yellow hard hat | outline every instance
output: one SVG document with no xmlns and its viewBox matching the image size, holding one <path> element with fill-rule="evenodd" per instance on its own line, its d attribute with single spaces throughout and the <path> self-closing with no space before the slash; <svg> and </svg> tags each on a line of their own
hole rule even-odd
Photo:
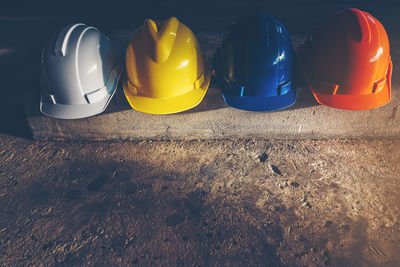
<svg viewBox="0 0 400 267">
<path fill-rule="evenodd" d="M 131 39 L 126 52 L 126 79 L 123 85 L 125 95 L 132 108 L 141 112 L 153 114 L 168 114 L 180 112 L 194 107 L 200 103 L 204 96 L 209 86 L 211 77 L 210 72 L 203 59 L 203 55 L 196 37 L 190 29 L 183 24 L 179 22 L 177 18 L 172 17 L 163 22 L 155 22 L 151 19 L 147 19 L 142 26 L 134 34 Z"/>
</svg>

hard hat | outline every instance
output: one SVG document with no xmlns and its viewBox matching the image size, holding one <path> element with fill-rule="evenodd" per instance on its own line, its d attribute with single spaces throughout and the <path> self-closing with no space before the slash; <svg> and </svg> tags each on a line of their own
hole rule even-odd
<svg viewBox="0 0 400 267">
<path fill-rule="evenodd" d="M 352 8 L 333 13 L 315 29 L 308 40 L 301 49 L 302 62 L 307 83 L 319 103 L 331 107 L 350 110 L 364 110 L 379 107 L 389 102 L 391 97 L 391 82 L 392 64 L 389 49 L 389 42 L 387 34 L 382 24 L 368 13 Z"/>
<path fill-rule="evenodd" d="M 163 22 L 160 21 L 156 22 L 148 18 L 142 26 L 133 35 L 127 48 L 126 55 L 126 72 L 127 76 L 123 86 L 126 97 L 133 109 L 141 112 L 153 114 L 168 114 L 180 112 L 194 107 L 200 103 L 204 96 L 208 88 L 210 81 L 210 72 L 203 59 L 203 56 L 196 37 L 190 29 L 178 21 L 174 16 Z"/>
<path fill-rule="evenodd" d="M 221 46 L 214 56 L 214 65 L 216 81 L 223 95 L 225 101 L 228 105 L 239 109 L 255 111 L 270 111 L 282 109 L 293 104 L 296 99 L 296 91 L 292 86 L 291 76 L 292 74 L 292 61 L 293 51 L 289 34 L 285 27 L 273 17 L 260 13 L 255 13 L 243 17 L 236 21 L 225 36 Z"/>
<path fill-rule="evenodd" d="M 101 113 L 106 108 L 116 89 L 121 69 L 119 59 L 108 37 L 94 27 L 80 24 L 72 24 L 65 27 L 49 41 L 48 45 L 43 49 L 41 63 L 41 85 L 42 93 L 40 109 L 43 114 L 56 118 L 67 119 L 74 119 L 87 117 Z"/>
</svg>

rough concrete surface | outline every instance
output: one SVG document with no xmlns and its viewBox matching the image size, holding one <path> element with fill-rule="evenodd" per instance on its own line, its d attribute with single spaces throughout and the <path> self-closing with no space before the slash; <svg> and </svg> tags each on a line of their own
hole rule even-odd
<svg viewBox="0 0 400 267">
<path fill-rule="evenodd" d="M 291 1 L 271 4 L 267 1 L 249 1 L 245 4 L 238 1 L 216 4 L 212 10 L 206 4 L 194 6 L 184 5 L 177 9 L 175 1 L 168 1 L 158 9 L 143 9 L 141 14 L 136 17 L 132 15 L 132 20 L 106 28 L 109 34 L 116 43 L 122 56 L 128 41 L 134 30 L 142 24 L 142 18 L 166 18 L 172 15 L 176 16 L 196 33 L 208 59 L 210 59 L 221 40 L 224 33 L 237 16 L 253 11 L 263 11 L 276 17 L 284 23 L 293 37 L 293 42 L 295 49 L 302 43 L 306 36 L 322 19 L 333 11 L 347 7 L 356 7 L 370 12 L 382 22 L 386 28 L 391 42 L 391 53 L 394 66 L 392 82 L 392 101 L 383 107 L 366 111 L 348 111 L 335 109 L 319 105 L 305 85 L 300 74 L 296 74 L 295 85 L 298 89 L 298 98 L 296 104 L 285 110 L 267 113 L 243 111 L 227 107 L 213 82 L 202 103 L 194 109 L 178 114 L 161 116 L 144 114 L 132 110 L 123 95 L 121 86 L 107 109 L 103 114 L 89 118 L 77 120 L 60 120 L 42 116 L 38 110 L 39 104 L 39 83 L 30 84 L 25 103 L 29 124 L 34 137 L 38 139 L 98 139 L 102 140 L 115 139 L 213 139 L 258 137 L 297 138 L 371 138 L 400 136 L 400 116 L 398 116 L 398 107 L 400 103 L 399 89 L 400 85 L 398 66 L 400 62 L 400 35 L 398 14 L 395 10 L 399 5 L 382 2 L 341 1 L 329 3 L 318 1 L 306 1 L 302 3 Z M 104 20 L 100 27 L 107 24 Z"/>
<path fill-rule="evenodd" d="M 94 266 L 330 266 L 400 266 L 400 179 L 400 140 L 319 140 L 279 141 L 257 140 L 164 141 L 120 142 L 37 142 L 1 135 L 0 144 L 0 266 L 73 266 L 77 265 Z"/>
</svg>

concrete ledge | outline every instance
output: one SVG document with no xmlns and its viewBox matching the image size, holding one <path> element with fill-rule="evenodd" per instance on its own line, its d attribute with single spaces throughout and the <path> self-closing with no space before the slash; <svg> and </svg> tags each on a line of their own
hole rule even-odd
<svg viewBox="0 0 400 267">
<path fill-rule="evenodd" d="M 313 97 L 306 87 L 299 87 L 298 98 L 296 104 L 285 110 L 267 113 L 243 111 L 227 107 L 222 98 L 217 88 L 211 87 L 202 103 L 194 109 L 179 114 L 169 115 L 155 115 L 143 114 L 132 110 L 126 100 L 120 87 L 105 113 L 90 118 L 75 120 L 59 120 L 40 115 L 36 109 L 28 110 L 28 121 L 35 139 L 74 139 L 109 140 L 121 139 L 125 140 L 150 139 L 219 139 L 242 138 L 288 138 L 292 139 L 303 138 L 365 138 L 400 137 L 400 118 L 398 114 L 399 100 L 399 82 L 394 78 L 392 101 L 383 107 L 366 111 L 347 111 L 330 108 L 317 104 Z M 399 59 L 395 59 L 394 64 L 400 63 Z M 38 96 L 35 101 L 30 103 L 37 104 Z"/>
<path fill-rule="evenodd" d="M 179 114 L 169 115 L 150 115 L 137 112 L 131 109 L 123 94 L 121 85 L 104 113 L 94 117 L 76 120 L 62 120 L 46 117 L 40 114 L 38 88 L 29 92 L 25 99 L 25 107 L 27 116 L 34 138 L 39 139 L 121 140 L 158 139 L 219 139 L 242 138 L 287 138 L 292 139 L 309 138 L 313 139 L 324 138 L 373 138 L 400 137 L 400 118 L 398 111 L 400 100 L 399 90 L 400 84 L 397 69 L 400 64 L 399 42 L 395 38 L 391 38 L 391 51 L 394 68 L 392 83 L 392 101 L 383 107 L 366 111 L 349 111 L 334 109 L 319 105 L 306 87 L 301 82 L 297 80 L 298 96 L 296 104 L 287 109 L 281 111 L 268 113 L 252 112 L 243 111 L 227 107 L 222 98 L 218 89 L 212 83 L 202 103 L 194 109 Z M 222 32 L 216 33 L 201 32 L 197 33 L 207 56 L 211 57 L 222 37 Z M 122 53 L 132 31 L 118 31 L 114 37 L 118 43 Z M 305 33 L 292 37 L 295 48 L 304 40 Z"/>
</svg>

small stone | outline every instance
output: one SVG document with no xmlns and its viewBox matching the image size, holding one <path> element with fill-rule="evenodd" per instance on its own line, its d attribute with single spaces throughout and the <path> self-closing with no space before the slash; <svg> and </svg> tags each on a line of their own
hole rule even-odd
<svg viewBox="0 0 400 267">
<path fill-rule="evenodd" d="M 128 247 L 134 245 L 135 241 L 135 237 L 128 237 L 130 238 L 126 239 L 125 243 L 125 247 Z"/>
<path fill-rule="evenodd" d="M 279 168 L 276 166 L 272 164 L 271 163 L 270 167 L 275 174 L 282 176 L 282 174 Z"/>
<path fill-rule="evenodd" d="M 265 162 L 268 158 L 269 157 L 268 154 L 264 153 L 262 154 L 258 157 L 259 162 L 260 161 L 261 162 Z"/>
<path fill-rule="evenodd" d="M 290 185 L 295 188 L 298 188 L 299 187 L 299 183 L 295 182 L 291 182 Z"/>
</svg>

